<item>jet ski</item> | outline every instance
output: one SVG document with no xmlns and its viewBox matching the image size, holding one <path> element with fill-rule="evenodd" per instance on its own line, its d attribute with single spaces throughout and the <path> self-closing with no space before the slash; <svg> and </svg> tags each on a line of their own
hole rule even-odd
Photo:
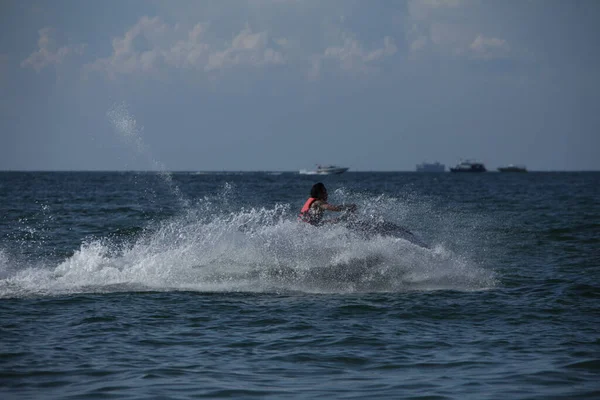
<svg viewBox="0 0 600 400">
<path fill-rule="evenodd" d="M 383 221 L 348 218 L 344 223 L 349 229 L 367 238 L 379 235 L 380 236 L 387 236 L 406 240 L 420 247 L 430 249 L 429 245 L 423 240 L 406 228 L 391 222 Z"/>
</svg>

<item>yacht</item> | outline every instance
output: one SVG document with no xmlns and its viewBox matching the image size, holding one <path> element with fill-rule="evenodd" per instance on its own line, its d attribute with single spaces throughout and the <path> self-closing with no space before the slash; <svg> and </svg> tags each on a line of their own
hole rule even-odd
<svg viewBox="0 0 600 400">
<path fill-rule="evenodd" d="M 523 165 L 516 165 L 511 164 L 501 167 L 499 167 L 498 170 L 500 172 L 527 172 L 527 170 L 525 166 Z"/>
<path fill-rule="evenodd" d="M 466 161 L 462 161 L 454 167 L 451 167 L 450 170 L 452 172 L 485 172 L 487 171 L 483 163 L 469 160 L 464 160 Z"/>
<path fill-rule="evenodd" d="M 425 162 L 416 165 L 416 171 L 419 172 L 445 172 L 445 165 L 440 163 L 436 161 L 435 163 L 429 163 Z"/>
<path fill-rule="evenodd" d="M 318 164 L 316 170 L 306 170 L 304 169 L 299 171 L 300 174 L 313 175 L 322 175 L 341 174 L 345 172 L 350 168 L 346 167 L 342 167 L 334 165 L 329 165 L 323 166 Z"/>
</svg>

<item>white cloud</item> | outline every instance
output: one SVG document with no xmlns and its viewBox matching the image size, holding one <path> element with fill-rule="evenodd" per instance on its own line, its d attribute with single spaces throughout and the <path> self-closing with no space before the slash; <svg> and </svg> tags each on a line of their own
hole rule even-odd
<svg viewBox="0 0 600 400">
<path fill-rule="evenodd" d="M 271 41 L 267 32 L 254 32 L 248 27 L 241 30 L 229 44 L 223 44 L 209 34 L 209 24 L 198 23 L 188 31 L 178 25 L 172 26 L 167 25 L 158 17 L 150 18 L 146 16 L 140 19 L 137 24 L 130 28 L 123 37 L 113 39 L 113 53 L 108 57 L 99 59 L 89 65 L 87 69 L 105 72 L 110 78 L 139 72 L 148 73 L 158 73 L 165 67 L 180 69 L 195 69 L 211 71 L 237 66 L 256 68 L 285 63 L 285 59 L 282 53 L 274 48 L 277 44 Z"/>
<path fill-rule="evenodd" d="M 281 64 L 285 63 L 283 54 L 269 47 L 269 40 L 266 32 L 254 33 L 248 28 L 244 28 L 233 40 L 230 46 L 222 51 L 218 51 L 210 55 L 209 60 L 205 68 L 207 70 L 219 69 L 239 65 L 248 65 L 256 67 L 271 65 Z"/>
<path fill-rule="evenodd" d="M 186 39 L 178 40 L 165 52 L 165 57 L 168 64 L 178 68 L 203 68 L 208 62 L 210 54 L 210 46 L 204 42 L 208 25 L 199 23 L 194 26 L 188 33 Z"/>
<path fill-rule="evenodd" d="M 469 25 L 464 13 L 470 2 L 463 0 L 413 0 L 408 3 L 408 11 L 406 39 L 409 44 L 410 59 L 416 59 L 418 54 L 435 53 L 444 53 L 450 55 L 464 53 L 464 49 L 468 46 L 474 34 L 469 31 Z"/>
<path fill-rule="evenodd" d="M 408 21 L 407 40 L 410 44 L 410 58 L 414 60 L 422 56 L 437 56 L 473 58 L 483 60 L 489 60 L 508 57 L 511 53 L 511 48 L 506 40 L 495 37 L 487 36 L 479 32 L 487 28 L 483 14 L 482 3 L 477 0 L 413 0 L 408 3 Z M 487 10 L 488 16 L 491 11 Z"/>
<path fill-rule="evenodd" d="M 355 2 L 336 1 L 330 3 L 308 2 L 297 0 L 247 0 L 240 7 L 233 9 L 218 2 L 192 2 L 180 7 L 159 7 L 158 17 L 144 17 L 133 26 L 127 26 L 117 38 L 113 39 L 113 50 L 86 67 L 86 71 L 96 71 L 110 78 L 134 74 L 158 74 L 162 78 L 166 78 L 176 70 L 212 80 L 222 76 L 222 72 L 233 74 L 251 70 L 263 70 L 275 67 L 283 75 L 294 74 L 298 77 L 308 74 L 313 78 L 327 71 L 344 71 L 351 74 L 377 71 L 380 62 L 398 52 L 398 29 L 389 24 L 366 29 L 367 17 L 341 18 L 361 13 L 357 9 L 372 7 Z M 170 21 L 179 21 L 178 25 L 172 25 Z M 397 11 L 403 7 L 393 7 Z M 150 38 L 150 32 L 156 33 Z M 283 65 L 287 68 L 277 68 Z"/>
<path fill-rule="evenodd" d="M 474 57 L 482 59 L 504 58 L 510 53 L 510 47 L 506 40 L 495 38 L 486 38 L 480 33 L 471 44 L 469 47 Z"/>
<path fill-rule="evenodd" d="M 309 74 L 310 79 L 316 79 L 320 74 L 324 65 L 323 64 L 329 65 L 333 63 L 343 70 L 351 74 L 364 73 L 371 71 L 376 62 L 393 55 L 397 52 L 397 48 L 392 37 L 385 36 L 383 40 L 383 47 L 369 50 L 365 49 L 361 43 L 356 39 L 346 35 L 341 45 L 326 48 L 323 53 L 312 57 L 312 68 Z"/>
<path fill-rule="evenodd" d="M 47 66 L 62 64 L 67 57 L 74 54 L 82 55 L 85 47 L 84 44 L 58 46 L 54 37 L 55 31 L 49 26 L 39 30 L 38 50 L 34 51 L 29 57 L 21 62 L 22 68 L 30 67 L 39 72 Z"/>
<path fill-rule="evenodd" d="M 158 45 L 170 29 L 158 17 L 152 18 L 144 16 L 132 27 L 125 34 L 122 38 L 114 38 L 112 41 L 113 52 L 110 57 L 99 59 L 88 67 L 91 69 L 106 72 L 110 78 L 114 78 L 120 74 L 130 74 L 140 72 L 151 72 L 156 71 L 157 63 L 161 56 Z"/>
</svg>

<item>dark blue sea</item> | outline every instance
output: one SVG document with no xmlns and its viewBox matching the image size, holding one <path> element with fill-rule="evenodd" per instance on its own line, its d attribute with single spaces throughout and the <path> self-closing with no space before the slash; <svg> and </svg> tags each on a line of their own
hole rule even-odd
<svg viewBox="0 0 600 400">
<path fill-rule="evenodd" d="M 600 399 L 600 173 L 485 173 L 479 174 L 371 172 L 350 172 L 340 175 L 319 177 L 279 172 L 0 172 L 0 399 L 172 398 L 317 399 Z M 383 222 L 409 230 L 420 243 L 394 234 L 357 231 L 344 222 L 318 228 L 296 221 L 297 214 L 318 179 L 327 185 L 331 204 L 357 203 L 356 218 L 375 224 Z"/>
</svg>

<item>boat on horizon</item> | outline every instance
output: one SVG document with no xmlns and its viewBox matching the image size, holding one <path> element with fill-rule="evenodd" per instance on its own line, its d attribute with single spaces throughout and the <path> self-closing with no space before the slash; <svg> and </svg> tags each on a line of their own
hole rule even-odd
<svg viewBox="0 0 600 400">
<path fill-rule="evenodd" d="M 299 171 L 300 174 L 311 175 L 324 175 L 341 174 L 345 172 L 350 168 L 346 167 L 342 167 L 334 165 L 329 165 L 323 166 L 318 164 L 316 170 L 308 170 L 304 169 Z"/>
<path fill-rule="evenodd" d="M 483 163 L 477 161 L 469 160 L 465 160 L 458 163 L 455 167 L 451 167 L 450 170 L 452 172 L 470 172 L 474 173 L 481 172 L 485 172 L 487 171 Z"/>
<path fill-rule="evenodd" d="M 440 163 L 436 161 L 435 163 L 429 163 L 425 162 L 416 165 L 416 171 L 419 172 L 445 172 L 445 165 Z"/>
<path fill-rule="evenodd" d="M 526 166 L 522 165 L 518 165 L 508 164 L 510 165 L 499 167 L 498 170 L 500 172 L 527 172 Z"/>
</svg>

